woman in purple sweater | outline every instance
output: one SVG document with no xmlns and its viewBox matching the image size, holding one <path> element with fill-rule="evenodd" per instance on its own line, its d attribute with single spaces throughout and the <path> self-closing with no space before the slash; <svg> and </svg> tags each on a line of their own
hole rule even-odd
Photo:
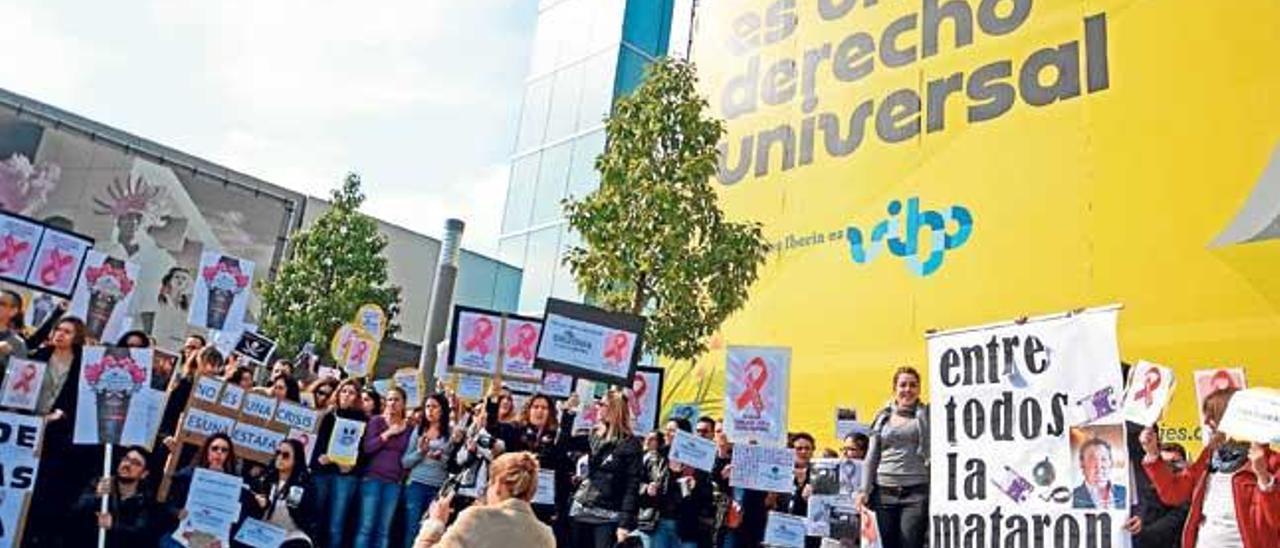
<svg viewBox="0 0 1280 548">
<path fill-rule="evenodd" d="M 386 396 L 383 413 L 370 419 L 362 442 L 361 459 L 364 470 L 359 490 L 360 506 L 359 524 L 355 544 L 357 548 L 386 548 L 388 544 L 388 533 L 398 502 L 405 472 L 400 460 L 408 447 L 411 428 L 406 414 L 405 403 L 406 395 L 399 387 L 391 387 Z"/>
</svg>

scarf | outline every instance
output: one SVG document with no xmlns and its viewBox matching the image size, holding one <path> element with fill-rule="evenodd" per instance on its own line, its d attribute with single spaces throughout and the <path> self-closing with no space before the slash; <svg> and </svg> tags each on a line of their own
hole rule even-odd
<svg viewBox="0 0 1280 548">
<path fill-rule="evenodd" d="M 1210 468 L 1212 472 L 1219 473 L 1233 473 L 1241 468 L 1246 461 L 1249 445 L 1245 443 L 1237 442 L 1227 442 L 1220 446 L 1213 452 L 1210 462 Z"/>
</svg>

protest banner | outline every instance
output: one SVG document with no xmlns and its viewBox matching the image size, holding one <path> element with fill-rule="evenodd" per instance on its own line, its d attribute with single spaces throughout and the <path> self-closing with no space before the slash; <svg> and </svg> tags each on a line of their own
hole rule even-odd
<svg viewBox="0 0 1280 548">
<path fill-rule="evenodd" d="M 1128 421 L 1144 425 L 1154 425 L 1170 400 L 1176 384 L 1173 369 L 1145 361 L 1141 361 L 1131 369 L 1122 409 L 1122 416 Z"/>
<path fill-rule="evenodd" d="M 400 368 L 394 372 L 392 377 L 394 384 L 404 390 L 406 397 L 406 406 L 411 409 L 420 406 L 423 402 L 423 398 L 425 393 L 420 372 L 417 368 L 413 367 Z"/>
<path fill-rule="evenodd" d="M 382 340 L 386 332 L 386 328 L 388 321 L 387 313 L 378 305 L 374 303 L 366 303 L 357 310 L 355 316 L 355 323 L 361 327 L 367 333 L 376 340 Z"/>
<path fill-rule="evenodd" d="M 246 457 L 250 455 L 257 455 L 256 461 L 270 461 L 273 457 L 279 443 L 288 437 L 288 430 L 279 430 L 256 425 L 246 421 L 239 421 L 232 429 L 230 436 L 237 450 L 237 455 Z"/>
<path fill-rule="evenodd" d="M 27 411 L 33 411 L 36 406 L 43 383 L 47 363 L 11 357 L 4 378 L 3 390 L 0 394 L 0 407 Z"/>
<path fill-rule="evenodd" d="M 565 373 L 580 379 L 585 378 L 626 387 L 630 384 L 642 353 L 642 346 L 646 320 L 641 316 L 611 312 L 599 308 L 548 298 L 541 337 L 539 341 L 535 364 L 540 369 Z"/>
<path fill-rule="evenodd" d="M 656 367 L 638 367 L 628 389 L 628 401 L 633 422 L 633 430 L 638 432 L 655 430 L 658 426 L 664 377 L 664 370 Z"/>
<path fill-rule="evenodd" d="M 535 318 L 512 315 L 508 315 L 504 318 L 503 331 L 502 377 L 535 382 L 542 379 L 542 372 L 534 367 L 535 356 L 542 327 L 541 321 Z"/>
<path fill-rule="evenodd" d="M 237 531 L 234 539 L 237 543 L 254 548 L 278 548 L 286 541 L 287 531 L 279 526 L 253 518 L 246 518 Z"/>
<path fill-rule="evenodd" d="M 764 546 L 784 548 L 805 548 L 806 526 L 804 517 L 777 512 L 769 511 L 763 541 Z"/>
<path fill-rule="evenodd" d="M 238 333 L 243 330 L 243 322 L 250 294 L 252 277 L 255 265 L 253 261 L 230 256 L 213 251 L 204 251 L 201 255 L 189 310 L 188 324 L 212 330 Z"/>
<path fill-rule="evenodd" d="M 101 341 L 115 341 L 125 332 L 130 323 L 129 312 L 139 277 L 138 263 L 122 261 L 90 248 L 87 253 L 69 307 L 68 314 L 84 319 L 86 332 L 93 339 Z"/>
<path fill-rule="evenodd" d="M 345 466 L 354 466 L 359 454 L 360 444 L 366 425 L 363 421 L 352 420 L 339 417 L 335 417 L 333 430 L 325 453 L 334 464 Z"/>
<path fill-rule="evenodd" d="M 78 444 L 148 445 L 149 426 L 138 422 L 128 423 L 129 414 L 145 414 L 146 403 L 141 397 L 135 400 L 134 395 L 144 388 L 150 388 L 151 350 L 114 347 L 91 346 L 83 348 L 81 373 L 78 380 L 78 396 L 74 429 L 74 442 Z"/>
<path fill-rule="evenodd" d="M 260 365 L 265 365 L 269 363 L 270 359 L 276 348 L 276 343 L 275 341 L 253 331 L 247 330 L 242 333 L 234 348 L 234 352 L 245 358 L 247 361 Z"/>
<path fill-rule="evenodd" d="M 757 443 L 775 445 L 785 445 L 786 437 L 789 381 L 790 349 L 781 347 L 761 347 L 729 346 L 727 352 L 724 430 L 729 439 L 735 443 Z"/>
<path fill-rule="evenodd" d="M 35 257 L 35 250 L 46 227 L 37 221 L 6 212 L 0 212 L 0 279 L 22 284 L 26 282 L 27 276 Z"/>
<path fill-rule="evenodd" d="M 794 472 L 795 458 L 793 450 L 783 447 L 773 447 L 757 445 L 735 444 L 733 448 L 730 485 L 734 487 L 789 494 L 794 493 Z"/>
<path fill-rule="evenodd" d="M 380 346 L 380 340 L 375 338 L 354 322 L 341 325 L 333 336 L 330 346 L 330 352 L 337 365 L 353 377 L 364 377 L 370 374 L 372 366 L 376 361 Z"/>
<path fill-rule="evenodd" d="M 1273 444 L 1280 443 L 1280 391 L 1268 388 L 1254 388 L 1238 391 L 1231 397 L 1218 429 L 1232 438 L 1265 444 Z"/>
<path fill-rule="evenodd" d="M 705 472 L 710 472 L 714 466 L 717 450 L 714 442 L 684 431 L 677 430 L 672 440 L 670 440 L 668 457 L 670 461 L 680 463 Z"/>
<path fill-rule="evenodd" d="M 501 353 L 503 317 L 500 313 L 466 306 L 454 305 L 448 365 L 454 371 L 491 376 L 497 373 Z"/>
<path fill-rule="evenodd" d="M 21 545 L 28 511 L 39 470 L 44 418 L 0 411 L 0 482 L 0 547 L 15 547 Z"/>
<path fill-rule="evenodd" d="M 962 546 L 976 536 L 1026 544 L 1038 535 L 1031 528 L 1055 531 L 1063 546 L 1129 546 L 1131 535 L 1122 528 L 1130 510 L 1126 497 L 1129 469 L 1119 397 L 1123 390 L 1116 336 L 1117 306 L 1010 322 L 931 333 L 927 338 L 931 394 L 934 401 L 930 409 L 930 443 L 934 465 L 930 467 L 931 547 L 950 548 Z M 1088 489 L 1115 498 L 1094 509 Z"/>
</svg>

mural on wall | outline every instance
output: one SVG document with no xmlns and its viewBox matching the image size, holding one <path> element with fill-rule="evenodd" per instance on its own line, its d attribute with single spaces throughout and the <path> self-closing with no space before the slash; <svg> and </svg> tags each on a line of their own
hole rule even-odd
<svg viewBox="0 0 1280 548">
<path fill-rule="evenodd" d="M 95 238 L 97 250 L 110 257 L 139 265 L 136 294 L 129 304 L 128 327 L 150 331 L 162 348 L 177 348 L 187 334 L 198 329 L 188 325 L 196 269 L 203 251 L 216 251 L 257 262 L 265 276 L 273 262 L 289 214 L 287 201 L 178 168 L 157 164 L 104 143 L 0 111 L 0 208 Z M 258 304 L 253 294 L 244 321 L 251 324 Z M 26 291 L 31 302 L 38 303 L 48 298 Z"/>
</svg>

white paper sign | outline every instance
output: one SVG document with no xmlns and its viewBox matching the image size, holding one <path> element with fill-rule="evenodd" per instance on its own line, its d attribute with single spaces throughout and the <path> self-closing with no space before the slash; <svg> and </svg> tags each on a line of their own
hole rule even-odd
<svg viewBox="0 0 1280 548">
<path fill-rule="evenodd" d="M 405 392 L 407 408 L 416 408 L 423 403 L 424 390 L 422 388 L 422 379 L 417 368 L 404 368 L 398 370 L 393 373 L 393 379 L 396 385 L 400 387 Z"/>
<path fill-rule="evenodd" d="M 1231 399 L 1221 421 L 1219 430 L 1233 438 L 1267 444 L 1280 443 L 1280 391 L 1268 388 L 1253 388 L 1236 392 Z"/>
<path fill-rule="evenodd" d="M 16 358 L 10 358 L 7 370 L 4 379 L 3 391 L 0 395 L 0 406 L 27 411 L 31 411 L 35 409 L 43 382 L 46 367 L 46 363 Z"/>
<path fill-rule="evenodd" d="M 241 412 L 243 415 L 256 418 L 265 421 L 269 421 L 274 418 L 278 402 L 275 398 L 254 392 L 250 392 L 246 394 Z"/>
<path fill-rule="evenodd" d="M 139 391 L 150 388 L 152 350 L 91 346 L 83 349 L 75 423 L 74 442 L 80 444 L 147 445 L 149 432 L 135 421 L 133 430 L 126 430 L 128 416 L 133 413 L 145 413 L 146 403 L 143 398 L 133 398 Z"/>
<path fill-rule="evenodd" d="M 806 524 L 803 517 L 771 511 L 768 515 L 763 542 L 765 546 L 788 548 L 805 548 Z"/>
<path fill-rule="evenodd" d="M 140 268 L 137 263 L 124 261 L 110 257 L 99 251 L 90 249 L 86 255 L 83 267 L 79 274 L 79 281 L 72 295 L 69 314 L 84 319 L 87 333 L 97 340 L 115 342 L 128 328 L 129 311 L 136 291 Z"/>
<path fill-rule="evenodd" d="M 1141 361 L 1131 369 L 1128 384 L 1125 393 L 1122 414 L 1126 420 L 1143 425 L 1152 425 L 1157 421 L 1170 399 L 1176 384 L 1173 369 L 1145 361 Z"/>
<path fill-rule="evenodd" d="M 240 492 L 243 486 L 242 480 L 237 476 L 225 474 L 198 467 L 194 472 L 189 490 L 185 508 L 188 515 L 178 530 L 202 532 L 225 540 L 239 517 L 241 508 L 240 501 Z"/>
<path fill-rule="evenodd" d="M 734 487 L 790 494 L 794 492 L 794 471 L 795 459 L 793 450 L 784 447 L 780 448 L 739 444 L 733 446 L 730 485 Z"/>
<path fill-rule="evenodd" d="M 776 445 L 785 445 L 786 435 L 789 381 L 790 349 L 775 347 L 752 347 L 730 346 L 727 352 L 724 429 L 727 436 L 735 443 L 756 443 Z"/>
<path fill-rule="evenodd" d="M 959 538 L 974 528 L 990 530 L 993 512 L 1003 512 L 1005 524 L 1015 517 L 1028 522 L 1044 519 L 1081 532 L 1080 544 L 1128 547 L 1132 536 L 1120 526 L 1129 517 L 1130 474 L 1121 404 L 1123 389 L 1116 333 L 1117 311 L 1113 308 L 934 333 L 927 340 L 931 398 L 938 404 L 929 407 L 932 462 L 930 469 L 930 512 L 934 538 Z M 974 469 L 986 470 L 986 488 L 974 494 L 966 486 Z M 1110 509 L 1097 508 L 1091 493 L 1108 492 Z M 1107 528 L 1088 528 L 1100 518 L 1117 525 Z M 1044 474 L 1045 466 L 1051 466 L 1054 474 Z"/>
<path fill-rule="evenodd" d="M 198 379 L 193 388 L 192 397 L 199 401 L 211 404 L 217 403 L 220 392 L 224 383 L 222 380 L 205 376 Z"/>
<path fill-rule="evenodd" d="M 41 290 L 60 295 L 70 296 L 86 252 L 92 246 L 90 241 L 51 229 L 45 229 L 33 263 L 27 277 L 28 284 Z"/>
<path fill-rule="evenodd" d="M 669 459 L 674 462 L 685 464 L 699 470 L 710 472 L 714 465 L 717 449 L 714 442 L 693 434 L 682 431 L 677 431 L 670 445 Z"/>
<path fill-rule="evenodd" d="M 3 484 L 0 488 L 0 529 L 0 546 L 17 546 L 19 534 L 25 521 L 27 503 L 31 498 L 39 470 L 40 459 L 35 455 L 40 449 L 44 423 L 44 418 L 5 412 L 0 412 L 0 461 L 3 465 Z"/>
<path fill-rule="evenodd" d="M 365 422 L 335 417 L 334 425 L 325 454 L 336 464 L 350 466 L 355 464 L 359 453 L 362 436 L 366 426 Z"/>
<path fill-rule="evenodd" d="M 235 411 L 240 409 L 244 397 L 245 391 L 241 386 L 234 384 L 226 383 L 219 399 L 219 405 L 224 408 Z"/>
<path fill-rule="evenodd" d="M 230 344 L 234 345 L 243 329 L 243 321 L 252 286 L 254 262 L 212 251 L 204 251 L 202 255 L 197 273 L 188 320 L 190 324 L 212 330 L 232 332 L 237 334 Z"/>
<path fill-rule="evenodd" d="M 318 411 L 296 404 L 289 402 L 281 402 L 278 406 L 275 414 L 274 421 L 294 429 L 302 430 L 308 432 L 315 432 L 318 425 L 318 419 L 319 415 Z"/>
<path fill-rule="evenodd" d="M 287 531 L 279 526 L 253 518 L 246 518 L 236 533 L 235 541 L 254 548 L 276 548 L 282 545 L 286 539 Z"/>
<path fill-rule="evenodd" d="M 555 503 L 555 474 L 554 470 L 539 469 L 538 474 L 538 479 L 536 492 L 532 500 L 533 504 L 539 504 L 550 505 Z"/>
</svg>

